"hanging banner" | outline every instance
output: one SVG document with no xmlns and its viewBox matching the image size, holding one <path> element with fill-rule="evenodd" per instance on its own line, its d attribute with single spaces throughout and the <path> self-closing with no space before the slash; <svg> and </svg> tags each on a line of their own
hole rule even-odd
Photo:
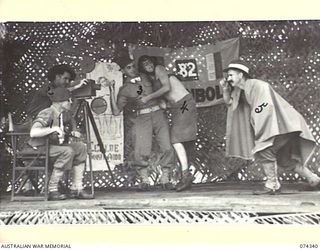
<svg viewBox="0 0 320 250">
<path fill-rule="evenodd" d="M 206 107 L 222 103 L 222 90 L 219 85 L 219 81 L 223 76 L 223 69 L 228 65 L 230 61 L 237 59 L 239 56 L 239 37 L 219 42 L 213 45 L 200 45 L 193 47 L 188 47 L 176 49 L 149 47 L 137 47 L 133 53 L 135 60 L 138 60 L 141 55 L 148 55 L 154 57 L 158 63 L 163 64 L 167 69 L 169 74 L 174 74 L 183 82 L 185 86 L 192 94 L 197 104 L 197 107 Z"/>
<path fill-rule="evenodd" d="M 121 114 L 117 116 L 112 115 L 110 100 L 110 92 L 109 87 L 111 82 L 115 81 L 115 94 L 117 95 L 119 89 L 122 85 L 122 74 L 119 70 L 119 66 L 114 63 L 99 62 L 95 64 L 95 68 L 91 72 L 86 74 L 86 78 L 89 79 L 95 80 L 97 84 L 101 85 L 101 89 L 96 91 L 96 96 L 89 100 L 89 104 L 91 109 L 100 135 L 105 148 L 111 170 L 115 165 L 123 163 L 124 151 L 123 115 Z M 92 153 L 92 165 L 94 171 L 103 170 L 108 170 L 106 162 L 102 154 L 92 127 L 90 126 L 91 143 Z"/>
</svg>

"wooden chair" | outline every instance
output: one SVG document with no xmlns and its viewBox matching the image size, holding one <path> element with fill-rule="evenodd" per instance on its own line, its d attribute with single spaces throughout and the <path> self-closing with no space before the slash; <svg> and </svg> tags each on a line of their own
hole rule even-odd
<svg viewBox="0 0 320 250">
<path fill-rule="evenodd" d="M 41 150 L 33 148 L 26 143 L 30 137 L 30 133 L 29 135 L 30 128 L 24 127 L 22 129 L 17 126 L 13 126 L 13 132 L 9 132 L 8 134 L 11 138 L 13 161 L 12 173 L 11 196 L 11 201 L 40 200 L 48 200 L 48 191 L 49 169 L 49 140 L 50 139 L 46 138 L 46 143 L 44 149 L 45 150 Z M 21 191 L 28 181 L 29 180 L 32 185 L 34 195 L 30 196 L 21 195 Z"/>
<path fill-rule="evenodd" d="M 53 166 L 50 165 L 49 152 L 49 135 L 46 139 L 44 150 L 39 151 L 34 149 L 26 143 L 30 137 L 30 131 L 32 122 L 30 121 L 22 125 L 13 125 L 12 132 L 7 133 L 11 138 L 13 160 L 11 192 L 11 201 L 38 200 L 48 200 L 48 184 Z M 34 195 L 30 196 L 23 195 L 21 192 L 29 180 L 31 183 Z M 65 171 L 65 178 L 60 184 L 60 188 L 69 189 L 69 171 Z M 94 195 L 94 186 L 92 169 L 90 169 L 90 175 L 91 191 Z"/>
</svg>

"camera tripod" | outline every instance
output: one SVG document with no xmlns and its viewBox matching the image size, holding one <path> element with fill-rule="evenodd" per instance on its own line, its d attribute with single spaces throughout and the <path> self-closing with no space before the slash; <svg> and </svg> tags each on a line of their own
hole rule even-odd
<svg viewBox="0 0 320 250">
<path fill-rule="evenodd" d="M 116 185 L 109 163 L 108 158 L 106 155 L 106 151 L 99 132 L 95 121 L 91 110 L 89 104 L 87 100 L 82 98 L 80 99 L 76 99 L 79 101 L 76 113 L 75 112 L 75 117 L 77 117 L 79 112 L 81 109 L 84 111 L 84 115 L 86 134 L 86 140 L 89 159 L 89 163 L 91 183 L 92 183 L 91 187 L 92 195 L 94 192 L 93 180 L 92 163 L 92 155 L 91 142 L 90 127 L 89 120 L 90 122 L 97 140 L 100 151 L 102 154 L 106 163 L 112 181 L 115 187 Z"/>
</svg>

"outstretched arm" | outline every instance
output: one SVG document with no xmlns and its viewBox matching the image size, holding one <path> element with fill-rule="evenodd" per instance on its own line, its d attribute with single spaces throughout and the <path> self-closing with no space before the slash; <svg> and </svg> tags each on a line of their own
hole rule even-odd
<svg viewBox="0 0 320 250">
<path fill-rule="evenodd" d="M 115 83 L 114 80 L 111 84 L 110 89 L 110 98 L 111 108 L 113 115 L 118 116 L 116 115 L 120 115 L 120 113 L 121 113 L 124 106 L 124 105 L 120 107 L 121 106 L 118 106 L 116 101 L 115 94 Z"/>
<path fill-rule="evenodd" d="M 83 86 L 84 84 L 85 86 L 88 82 L 87 83 L 87 79 L 82 79 L 79 84 L 76 85 L 68 88 L 67 89 L 71 92 Z"/>
</svg>

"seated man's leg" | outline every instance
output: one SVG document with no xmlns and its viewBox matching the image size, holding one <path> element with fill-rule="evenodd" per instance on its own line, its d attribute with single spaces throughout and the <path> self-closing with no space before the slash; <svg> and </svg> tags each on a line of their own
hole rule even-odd
<svg viewBox="0 0 320 250">
<path fill-rule="evenodd" d="M 49 199 L 52 200 L 61 200 L 66 199 L 66 196 L 58 192 L 58 184 L 61 179 L 62 179 L 64 172 L 64 170 L 69 168 L 72 163 L 74 155 L 73 149 L 72 148 L 68 146 L 50 145 L 49 152 L 50 161 L 51 159 L 54 163 L 53 164 L 53 169 L 49 182 L 48 190 L 49 192 Z"/>
<path fill-rule="evenodd" d="M 74 198 L 85 199 L 94 199 L 93 195 L 87 193 L 83 191 L 83 177 L 85 169 L 85 163 L 87 155 L 87 148 L 85 144 L 81 142 L 74 142 L 76 143 L 72 143 L 69 145 L 73 150 L 74 154 L 72 170 L 72 180 L 71 193 Z"/>
</svg>

